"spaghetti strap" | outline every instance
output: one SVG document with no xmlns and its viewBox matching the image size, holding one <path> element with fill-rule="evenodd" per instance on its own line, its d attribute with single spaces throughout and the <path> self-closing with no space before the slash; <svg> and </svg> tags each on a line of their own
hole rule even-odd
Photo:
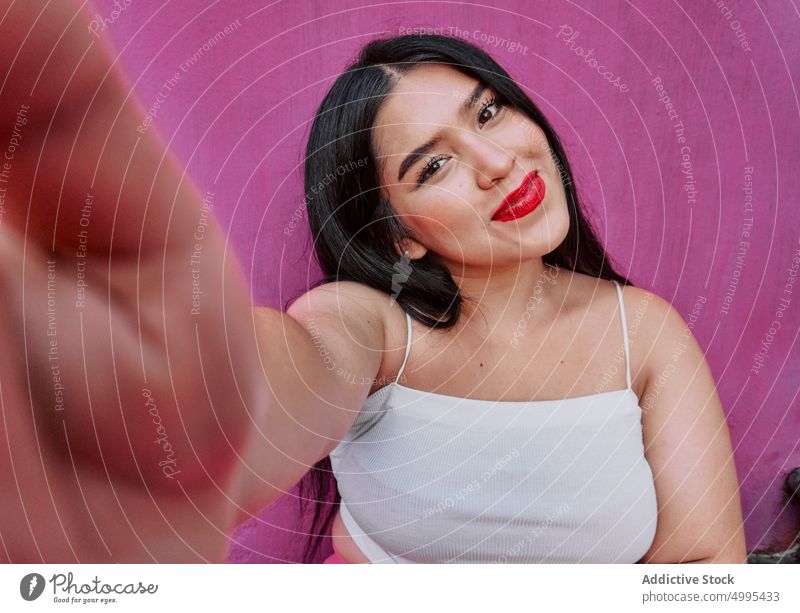
<svg viewBox="0 0 800 613">
<path fill-rule="evenodd" d="M 622 294 L 620 286 L 618 282 L 614 280 L 620 308 L 622 328 L 623 332 L 624 346 L 626 365 L 626 377 L 627 389 L 631 388 L 630 362 L 629 347 L 629 343 L 626 317 L 624 303 L 622 298 Z"/>
<path fill-rule="evenodd" d="M 409 314 L 405 313 L 407 321 L 407 341 L 404 359 L 399 371 L 395 379 L 395 382 L 399 382 L 405 368 L 410 351 L 411 346 L 412 334 L 411 318 Z"/>
</svg>

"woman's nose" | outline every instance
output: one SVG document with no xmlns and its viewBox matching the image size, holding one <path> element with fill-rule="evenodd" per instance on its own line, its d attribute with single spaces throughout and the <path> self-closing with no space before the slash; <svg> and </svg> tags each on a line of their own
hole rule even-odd
<svg viewBox="0 0 800 613">
<path fill-rule="evenodd" d="M 475 172 L 478 185 L 483 189 L 491 189 L 500 181 L 509 175 L 514 167 L 515 159 L 513 152 L 498 143 L 486 138 L 479 138 L 475 144 Z"/>
</svg>

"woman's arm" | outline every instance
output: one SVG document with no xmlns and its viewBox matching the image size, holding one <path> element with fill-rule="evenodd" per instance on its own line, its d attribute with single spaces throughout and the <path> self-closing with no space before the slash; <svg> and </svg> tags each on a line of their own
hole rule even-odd
<svg viewBox="0 0 800 613">
<path fill-rule="evenodd" d="M 261 362 L 269 387 L 269 399 L 262 404 L 255 419 L 255 425 L 243 453 L 232 496 L 238 509 L 232 527 L 245 521 L 291 488 L 317 462 L 329 454 L 351 427 L 366 399 L 380 369 L 385 352 L 384 322 L 391 300 L 389 296 L 368 287 L 351 282 L 340 282 L 317 287 L 295 301 L 285 314 L 269 308 L 255 308 L 256 327 L 261 349 Z"/>
<path fill-rule="evenodd" d="M 726 421 L 710 370 L 701 349 L 679 313 L 661 298 L 635 288 L 625 288 L 624 296 L 627 311 L 634 312 L 643 305 L 647 306 L 636 336 L 632 341 L 633 363 L 642 365 L 642 376 L 646 381 L 641 400 L 645 455 L 653 471 L 659 512 L 655 540 L 641 561 L 647 563 L 744 563 L 747 559 L 737 478 Z"/>
<path fill-rule="evenodd" d="M 249 322 L 249 297 L 241 275 L 213 218 L 213 209 L 173 159 L 155 130 L 139 131 L 145 113 L 116 66 L 109 46 L 89 30 L 91 6 L 79 11 L 77 2 L 0 1 L 0 63 L 4 77 L 0 91 L 4 212 L 0 232 L 7 232 L 6 250 L 12 252 L 0 262 L 6 318 L 19 323 L 12 326 L 20 359 L 26 359 L 29 393 L 59 453 L 80 465 L 103 466 L 114 477 L 177 493 L 176 486 L 204 482 L 210 487 L 230 473 L 234 450 L 245 436 L 249 408 L 264 390 Z"/>
<path fill-rule="evenodd" d="M 288 314 L 261 308 L 252 316 L 245 286 L 213 218 L 209 199 L 198 193 L 152 128 L 139 131 L 145 116 L 102 41 L 90 32 L 88 14 L 69 2 L 0 2 L 0 62 L 7 77 L 0 88 L 2 144 L 14 138 L 14 154 L 7 169 L 0 237 L 0 285 L 5 309 L 0 338 L 19 348 L 14 360 L 0 359 L 6 409 L 12 412 L 9 456 L 0 456 L 0 486 L 11 492 L 23 466 L 26 485 L 1 510 L 8 561 L 186 561 L 217 560 L 233 513 L 252 515 L 289 488 L 346 433 L 366 397 L 381 363 L 384 338 L 379 293 L 350 284 L 315 289 L 295 303 Z M 234 507 L 226 496 L 235 470 Z"/>
</svg>

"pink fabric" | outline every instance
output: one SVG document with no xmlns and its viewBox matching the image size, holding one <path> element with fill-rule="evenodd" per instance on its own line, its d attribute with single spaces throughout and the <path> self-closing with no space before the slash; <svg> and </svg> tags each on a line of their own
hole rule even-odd
<svg viewBox="0 0 800 613">
<path fill-rule="evenodd" d="M 548 0 L 375 3 L 371 0 L 342 0 L 336 3 L 245 0 L 138 0 L 115 14 L 115 0 L 95 0 L 96 10 L 145 109 L 152 109 L 157 127 L 204 192 L 214 192 L 214 209 L 248 275 L 255 302 L 279 307 L 317 279 L 303 205 L 302 166 L 308 123 L 328 86 L 363 44 L 372 38 L 406 32 L 413 27 L 435 27 L 483 46 L 501 63 L 541 107 L 565 142 L 579 188 L 614 261 L 634 282 L 665 297 L 689 320 L 710 364 L 728 418 L 742 490 L 748 549 L 788 546 L 797 529 L 797 513 L 780 490 L 787 472 L 800 464 L 800 403 L 797 392 L 800 287 L 786 293 L 800 234 L 798 152 L 800 113 L 795 88 L 800 81 L 800 39 L 792 3 L 637 2 L 553 3 Z M 304 536 L 294 528 L 299 516 L 293 492 L 235 535 L 230 561 L 298 561 Z"/>
</svg>

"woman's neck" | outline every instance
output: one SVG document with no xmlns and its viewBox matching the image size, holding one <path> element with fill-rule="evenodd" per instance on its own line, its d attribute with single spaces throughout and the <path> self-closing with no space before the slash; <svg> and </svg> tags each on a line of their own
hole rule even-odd
<svg viewBox="0 0 800 613">
<path fill-rule="evenodd" d="M 527 325 L 539 325 L 549 320 L 562 310 L 565 302 L 564 291 L 566 275 L 571 273 L 560 268 L 544 264 L 541 257 L 502 268 L 472 268 L 459 275 L 453 275 L 453 279 L 461 289 L 464 300 L 458 326 L 465 325 L 476 315 L 485 322 L 489 329 L 500 331 L 514 329 L 523 318 Z"/>
</svg>

